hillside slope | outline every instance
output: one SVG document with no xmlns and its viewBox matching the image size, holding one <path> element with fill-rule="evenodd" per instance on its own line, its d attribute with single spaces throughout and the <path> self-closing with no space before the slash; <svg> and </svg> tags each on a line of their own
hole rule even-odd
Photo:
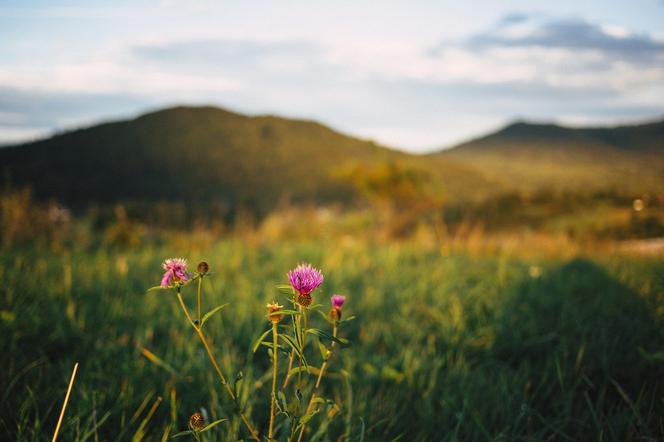
<svg viewBox="0 0 664 442">
<path fill-rule="evenodd" d="M 469 168 L 447 159 L 431 164 L 417 157 L 344 135 L 315 122 L 264 116 L 251 117 L 212 107 L 178 107 L 147 114 L 133 120 L 109 123 L 61 134 L 48 139 L 0 150 L 0 176 L 13 186 L 31 186 L 37 198 L 55 198 L 68 204 L 109 203 L 120 201 L 182 201 L 192 203 L 213 203 L 231 207 L 243 205 L 265 211 L 282 201 L 303 202 L 349 202 L 355 198 L 353 186 L 338 173 L 349 165 L 367 167 L 386 162 L 397 162 L 405 167 L 420 169 L 430 176 L 431 185 L 438 191 L 458 194 L 463 182 L 481 185 L 485 180 Z"/>
<path fill-rule="evenodd" d="M 501 186 L 523 190 L 532 190 L 542 188 L 581 191 L 613 189 L 623 193 L 651 191 L 660 191 L 664 189 L 664 121 L 648 124 L 610 128 L 590 128 L 574 129 L 551 125 L 523 123 L 512 124 L 497 132 L 431 155 L 435 158 L 455 159 L 475 169 Z"/>
</svg>

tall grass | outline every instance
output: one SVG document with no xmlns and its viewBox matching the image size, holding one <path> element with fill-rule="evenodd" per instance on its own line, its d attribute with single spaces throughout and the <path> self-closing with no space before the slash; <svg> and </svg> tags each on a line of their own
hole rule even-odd
<svg viewBox="0 0 664 442">
<path fill-rule="evenodd" d="M 210 262 L 213 274 L 205 300 L 210 305 L 233 303 L 206 326 L 210 341 L 221 353 L 229 378 L 244 372 L 238 387 L 239 399 L 255 422 L 267 429 L 272 364 L 265 354 L 251 354 L 251 344 L 265 328 L 265 304 L 275 296 L 275 285 L 286 281 L 285 271 L 304 259 L 324 269 L 327 278 L 318 299 L 336 292 L 349 294 L 345 309 L 358 317 L 343 330 L 354 344 L 337 360 L 319 390 L 327 397 L 344 394 L 344 405 L 330 425 L 309 436 L 311 440 L 545 440 L 654 440 L 664 438 L 662 415 L 664 347 L 664 263 L 656 258 L 532 259 L 503 256 L 476 256 L 394 244 L 377 246 L 357 242 L 248 244 L 231 239 L 196 248 L 181 238 L 175 242 L 183 247 L 147 245 L 139 250 L 69 249 L 56 253 L 43 248 L 8 249 L 0 253 L 0 355 L 0 439 L 46 441 L 53 431 L 74 361 L 81 362 L 60 434 L 60 440 L 164 440 L 185 427 L 193 411 L 204 409 L 210 421 L 223 418 L 230 420 L 210 431 L 210 440 L 234 441 L 248 436 L 227 397 L 221 391 L 200 345 L 190 345 L 197 338 L 179 317 L 178 305 L 170 293 L 144 293 L 160 279 L 160 262 L 165 256 L 182 255 Z M 341 368 L 350 374 L 347 382 L 340 374 Z"/>
</svg>

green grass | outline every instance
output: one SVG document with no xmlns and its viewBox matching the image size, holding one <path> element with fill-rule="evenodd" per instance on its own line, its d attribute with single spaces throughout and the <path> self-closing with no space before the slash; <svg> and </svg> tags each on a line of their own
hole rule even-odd
<svg viewBox="0 0 664 442">
<path fill-rule="evenodd" d="M 655 440 L 664 438 L 662 415 L 664 390 L 664 336 L 661 318 L 664 301 L 664 263 L 658 259 L 608 257 L 566 261 L 500 257 L 449 256 L 404 245 L 369 246 L 358 243 L 248 245 L 233 239 L 195 250 L 155 246 L 130 251 L 86 250 L 55 252 L 39 249 L 0 251 L 0 323 L 2 364 L 0 370 L 0 440 L 50 440 L 75 360 L 81 363 L 59 440 L 129 440 L 144 433 L 144 440 L 160 440 L 166 431 L 183 431 L 192 412 L 204 406 L 212 418 L 230 418 L 213 430 L 209 439 L 234 441 L 247 435 L 216 379 L 197 338 L 182 318 L 174 294 L 144 291 L 159 282 L 162 258 L 185 255 L 194 263 L 206 258 L 215 273 L 205 295 L 208 308 L 224 302 L 232 303 L 205 325 L 230 379 L 242 370 L 241 398 L 249 413 L 265 434 L 269 414 L 270 362 L 263 348 L 252 356 L 250 346 L 266 327 L 265 302 L 280 298 L 274 285 L 285 282 L 285 271 L 304 259 L 324 269 L 326 281 L 317 298 L 325 304 L 332 293 L 348 294 L 345 314 L 358 316 L 340 333 L 354 342 L 332 360 L 332 375 L 342 368 L 352 374 L 348 383 L 336 377 L 324 380 L 323 393 L 343 406 L 321 439 L 336 440 L 344 434 L 350 440 L 380 441 L 481 440 Z M 162 366 L 149 360 L 140 351 L 145 347 L 163 361 Z M 164 398 L 150 419 L 145 418 L 157 397 Z M 195 291 L 189 287 L 184 296 L 194 306 Z"/>
</svg>

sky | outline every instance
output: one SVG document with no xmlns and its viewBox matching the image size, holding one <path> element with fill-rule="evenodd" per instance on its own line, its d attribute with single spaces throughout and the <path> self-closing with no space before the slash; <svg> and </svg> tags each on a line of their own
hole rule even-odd
<svg viewBox="0 0 664 442">
<path fill-rule="evenodd" d="M 0 145 L 24 141 L 112 119 L 132 118 L 145 112 L 176 105 L 213 105 L 248 114 L 275 114 L 293 118 L 314 119 L 346 133 L 412 152 L 430 152 L 493 131 L 514 120 L 554 122 L 573 126 L 627 124 L 664 118 L 664 0 L 598 1 L 593 0 L 523 1 L 288 1 L 58 1 L 0 0 Z"/>
</svg>

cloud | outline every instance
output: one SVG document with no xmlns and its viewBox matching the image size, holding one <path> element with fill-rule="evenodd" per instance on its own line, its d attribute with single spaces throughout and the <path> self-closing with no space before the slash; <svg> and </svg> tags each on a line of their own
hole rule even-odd
<svg viewBox="0 0 664 442">
<path fill-rule="evenodd" d="M 268 57 L 309 57 L 321 52 L 321 48 L 315 44 L 299 41 L 261 41 L 218 39 L 199 39 L 194 40 L 166 42 L 138 45 L 131 50 L 134 55 L 140 59 L 148 61 L 167 62 L 192 62 L 197 63 L 224 62 L 232 61 L 234 63 L 244 64 L 259 63 Z"/>
<path fill-rule="evenodd" d="M 606 55 L 644 62 L 653 62 L 664 55 L 664 41 L 657 40 L 649 35 L 632 33 L 618 26 L 602 25 L 594 24 L 580 18 L 553 19 L 537 15 L 514 14 L 504 17 L 492 30 L 470 37 L 465 43 L 467 47 L 478 50 L 490 48 L 523 48 L 534 47 L 597 51 Z"/>
<path fill-rule="evenodd" d="M 0 87 L 0 144 L 6 144 L 10 142 L 42 136 L 57 130 L 90 124 L 95 120 L 99 121 L 126 116 L 135 113 L 137 108 L 145 109 L 153 105 L 154 101 L 147 97 L 125 94 L 66 92 L 52 92 L 41 90 L 27 89 L 12 87 Z"/>
<path fill-rule="evenodd" d="M 434 149 L 496 127 L 516 117 L 567 122 L 582 121 L 604 123 L 664 115 L 664 63 L 653 62 L 662 58 L 662 43 L 651 35 L 639 35 L 617 26 L 531 14 L 515 13 L 505 15 L 484 30 L 436 45 L 435 37 L 424 40 L 360 38 L 319 39 L 320 35 L 242 38 L 240 33 L 174 33 L 170 40 L 155 40 L 155 33 L 145 33 L 95 47 L 94 51 L 65 51 L 52 58 L 13 62 L 11 56 L 0 62 L 0 141 L 41 130 L 61 129 L 120 116 L 130 116 L 146 109 L 175 104 L 213 104 L 251 114 L 268 113 L 319 120 L 349 133 L 413 150 Z"/>
</svg>

